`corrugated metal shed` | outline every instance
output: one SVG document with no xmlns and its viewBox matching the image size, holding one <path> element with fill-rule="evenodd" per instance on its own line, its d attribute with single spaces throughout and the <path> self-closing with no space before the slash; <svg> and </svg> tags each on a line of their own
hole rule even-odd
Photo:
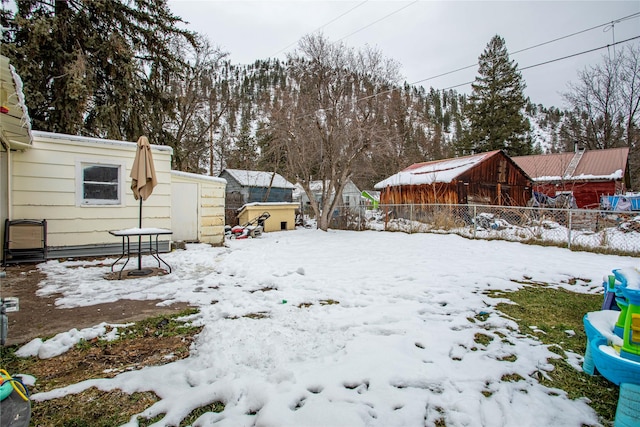
<svg viewBox="0 0 640 427">
<path fill-rule="evenodd" d="M 579 208 L 600 208 L 600 196 L 624 193 L 629 189 L 630 181 L 628 166 L 628 157 L 629 151 L 627 147 L 602 150 L 579 150 L 574 152 L 514 157 L 513 160 L 534 180 L 534 191 L 540 192 L 553 197 L 561 193 L 572 193 Z"/>
</svg>

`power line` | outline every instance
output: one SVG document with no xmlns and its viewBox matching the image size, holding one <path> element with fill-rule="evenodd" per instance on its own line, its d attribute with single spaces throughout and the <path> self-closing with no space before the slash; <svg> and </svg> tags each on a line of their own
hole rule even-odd
<svg viewBox="0 0 640 427">
<path fill-rule="evenodd" d="M 549 44 L 587 32 L 605 26 L 610 25 L 615 22 L 620 22 L 640 16 L 640 11 L 635 13 L 613 21 L 609 21 L 605 23 L 579 31 L 528 47 L 512 52 L 511 55 L 517 54 L 529 50 Z M 470 65 L 423 79 L 410 83 L 410 85 L 414 85 L 448 75 L 471 68 L 478 67 L 478 62 Z M 460 85 L 451 87 L 451 88 L 465 85 L 463 84 Z"/>
<path fill-rule="evenodd" d="M 335 18 L 324 24 L 312 31 L 312 33 L 315 33 L 320 30 L 341 18 L 356 9 L 362 6 L 370 0 L 365 0 L 343 13 Z M 272 55 L 270 56 L 275 56 L 292 46 L 298 43 L 298 39 L 278 51 Z"/>
<path fill-rule="evenodd" d="M 365 29 L 370 27 L 395 14 L 411 6 L 420 0 L 416 0 L 404 6 L 391 12 L 359 29 L 337 40 L 337 41 L 341 41 Z M 334 22 L 352 11 L 368 2 L 370 0 L 365 0 L 342 14 L 316 29 L 311 33 L 314 33 L 323 28 Z M 296 44 L 299 39 L 298 39 L 280 50 L 271 56 L 275 56 L 283 51 Z"/>
<path fill-rule="evenodd" d="M 418 2 L 418 0 L 416 0 L 411 3 L 404 6 L 388 14 L 373 22 L 337 40 L 337 41 L 341 41 L 365 29 L 370 27 L 383 20 L 409 7 Z"/>
<path fill-rule="evenodd" d="M 621 41 L 595 48 L 573 54 L 551 60 L 546 61 L 528 66 L 520 68 L 516 71 L 522 71 L 548 64 L 559 61 L 567 59 L 581 55 L 612 47 L 619 44 L 628 42 L 633 40 L 640 39 L 640 35 Z M 471 84 L 476 80 L 448 87 L 441 90 L 447 90 Z"/>
</svg>

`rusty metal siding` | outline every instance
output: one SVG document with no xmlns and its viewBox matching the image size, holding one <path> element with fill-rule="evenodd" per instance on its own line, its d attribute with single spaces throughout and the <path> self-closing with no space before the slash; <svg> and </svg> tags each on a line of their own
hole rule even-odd
<svg viewBox="0 0 640 427">
<path fill-rule="evenodd" d="M 619 193 L 619 186 L 620 182 L 610 181 L 593 182 L 583 181 L 581 182 L 569 181 L 558 183 L 547 183 L 534 186 L 534 191 L 543 193 L 549 196 L 554 197 L 561 192 L 571 192 L 576 200 L 576 204 L 578 208 L 596 209 L 600 208 L 600 195 L 611 195 Z"/>
<path fill-rule="evenodd" d="M 531 196 L 531 185 L 528 177 L 504 152 L 498 151 L 456 178 L 449 183 L 436 183 L 428 185 L 411 185 L 388 187 L 381 191 L 380 204 L 477 204 L 525 206 Z"/>
</svg>

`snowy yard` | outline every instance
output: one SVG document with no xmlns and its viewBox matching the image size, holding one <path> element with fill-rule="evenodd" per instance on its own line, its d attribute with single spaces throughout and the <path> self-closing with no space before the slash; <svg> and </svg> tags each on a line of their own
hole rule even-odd
<svg viewBox="0 0 640 427">
<path fill-rule="evenodd" d="M 602 278 L 614 268 L 637 267 L 637 258 L 604 255 L 500 241 L 470 240 L 454 235 L 302 230 L 265 234 L 259 239 L 228 241 L 223 249 L 194 244 L 163 257 L 175 268 L 172 274 L 135 280 L 105 281 L 109 267 L 73 268 L 79 265 L 91 266 L 90 261 L 50 261 L 39 266 L 47 276 L 40 289 L 43 294 L 61 293 L 56 305 L 64 308 L 128 299 L 157 299 L 190 302 L 201 309 L 190 321 L 205 328 L 196 340 L 189 358 L 164 365 L 120 374 L 116 378 L 91 380 L 32 396 L 34 400 L 45 400 L 95 387 L 105 390 L 119 388 L 127 392 L 152 390 L 162 399 L 140 415 L 146 417 L 167 414 L 157 425 L 176 425 L 195 408 L 220 400 L 225 404 L 224 412 L 203 414 L 194 426 L 410 426 L 433 425 L 441 419 L 449 426 L 565 426 L 598 425 L 597 415 L 584 400 L 569 400 L 562 390 L 546 388 L 535 379 L 535 373 L 553 368 L 546 359 L 559 356 L 533 338 L 518 331 L 516 323 L 495 313 L 496 300 L 485 295 L 484 291 L 518 289 L 522 280 L 542 282 L 576 292 L 600 293 Z M 21 349 L 21 353 L 50 357 L 63 351 L 81 337 L 97 336 L 104 328 L 95 328 L 62 334 L 43 343 L 37 339 Z M 494 338 L 486 344 L 474 342 L 477 332 Z M 522 381 L 505 381 L 503 375 L 521 375 Z M 577 370 L 582 355 L 573 355 Z M 137 426 L 134 418 L 128 425 Z"/>
</svg>

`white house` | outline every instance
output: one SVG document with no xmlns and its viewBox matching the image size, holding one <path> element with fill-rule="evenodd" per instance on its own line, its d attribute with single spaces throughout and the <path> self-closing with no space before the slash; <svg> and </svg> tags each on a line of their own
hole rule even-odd
<svg viewBox="0 0 640 427">
<path fill-rule="evenodd" d="M 339 208 L 343 207 L 356 208 L 361 205 L 361 192 L 351 180 L 348 180 L 343 190 L 341 200 L 336 207 Z M 310 204 L 308 196 L 300 184 L 298 183 L 294 192 L 294 200 L 300 202 L 304 208 Z M 323 181 L 318 180 L 310 182 L 310 188 L 316 201 L 320 202 L 322 197 L 323 189 Z M 335 198 L 335 193 L 330 196 Z"/>
<path fill-rule="evenodd" d="M 2 100 L 0 120 L 0 225 L 3 237 L 5 232 L 5 221 L 26 219 L 47 220 L 46 235 L 49 258 L 80 256 L 96 256 L 118 254 L 122 251 L 122 240 L 111 235 L 108 231 L 139 227 L 140 204 L 132 195 L 130 173 L 136 151 L 136 143 L 43 132 L 32 131 L 20 79 L 4 57 L 0 57 L 0 65 L 3 91 L 9 92 Z M 197 241 L 220 245 L 224 239 L 224 197 L 226 182 L 222 179 L 171 171 L 172 147 L 151 145 L 158 183 L 150 197 L 142 205 L 142 227 L 171 229 L 174 234 L 160 237 L 159 251 L 168 251 L 172 240 Z"/>
</svg>

